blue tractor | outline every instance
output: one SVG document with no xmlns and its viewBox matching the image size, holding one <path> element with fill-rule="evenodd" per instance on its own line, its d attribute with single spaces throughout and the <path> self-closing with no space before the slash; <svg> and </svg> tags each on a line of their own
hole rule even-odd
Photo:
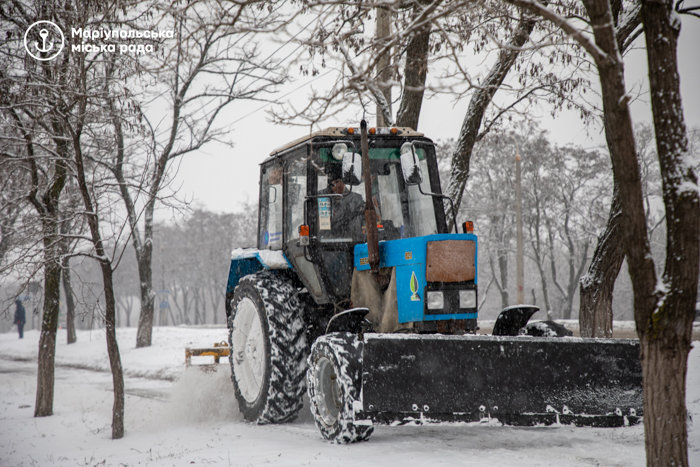
<svg viewBox="0 0 700 467">
<path fill-rule="evenodd" d="M 257 248 L 233 251 L 226 293 L 233 387 L 244 419 L 259 423 L 281 423 L 294 419 L 302 408 L 304 392 L 308 393 L 311 411 L 323 437 L 343 444 L 368 439 L 375 424 L 440 421 L 475 421 L 494 418 L 509 424 L 569 423 L 577 425 L 618 426 L 639 422 L 642 410 L 639 346 L 637 340 L 606 340 L 548 337 L 562 332 L 550 325 L 526 326 L 536 307 L 521 304 L 501 311 L 492 335 L 477 335 L 478 239 L 468 221 L 459 234 L 450 199 L 441 194 L 434 143 L 410 128 L 368 128 L 364 120 L 359 128 L 331 128 L 308 135 L 273 152 L 261 165 Z"/>
</svg>

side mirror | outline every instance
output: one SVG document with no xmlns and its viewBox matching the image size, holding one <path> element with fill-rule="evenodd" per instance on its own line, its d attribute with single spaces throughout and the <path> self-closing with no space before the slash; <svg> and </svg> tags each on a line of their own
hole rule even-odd
<svg viewBox="0 0 700 467">
<path fill-rule="evenodd" d="M 420 185 L 422 182 L 422 174 L 419 163 L 418 157 L 416 153 L 414 145 L 410 142 L 405 142 L 400 149 L 400 160 L 404 181 L 406 185 Z"/>
<path fill-rule="evenodd" d="M 362 164 L 361 155 L 353 152 L 344 152 L 342 159 L 342 178 L 344 183 L 350 185 L 360 185 L 362 178 Z"/>
</svg>

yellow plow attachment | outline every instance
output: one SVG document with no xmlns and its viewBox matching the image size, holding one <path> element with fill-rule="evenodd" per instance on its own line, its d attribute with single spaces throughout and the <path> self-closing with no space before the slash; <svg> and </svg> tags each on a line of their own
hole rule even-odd
<svg viewBox="0 0 700 467">
<path fill-rule="evenodd" d="M 215 369 L 220 362 L 220 357 L 229 357 L 230 353 L 230 346 L 224 341 L 215 343 L 210 347 L 189 347 L 185 348 L 185 365 L 188 369 L 192 364 L 192 357 L 214 357 L 214 363 L 204 364 L 197 364 L 194 366 L 202 367 L 202 369 Z"/>
</svg>

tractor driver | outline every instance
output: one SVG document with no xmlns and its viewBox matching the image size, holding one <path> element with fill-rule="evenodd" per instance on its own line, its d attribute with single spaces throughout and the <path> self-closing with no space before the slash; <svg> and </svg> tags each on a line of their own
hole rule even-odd
<svg viewBox="0 0 700 467">
<path fill-rule="evenodd" d="M 323 212 L 319 204 L 319 233 L 321 238 L 348 241 L 352 243 L 344 244 L 341 249 L 333 248 L 323 251 L 323 260 L 328 277 L 333 279 L 329 283 L 336 296 L 345 296 L 349 295 L 352 276 L 352 245 L 363 241 L 362 226 L 364 207 L 364 202 L 360 194 L 350 191 L 343 181 L 339 164 L 334 164 L 326 167 L 325 173 L 328 181 L 327 188 L 320 190 L 319 195 L 335 195 L 326 197 L 327 207 Z"/>
<path fill-rule="evenodd" d="M 340 170 L 331 170 L 328 176 L 330 180 L 328 184 L 328 189 L 322 191 L 342 196 L 335 196 L 331 197 L 331 232 L 334 238 L 342 238 L 351 237 L 353 242 L 363 241 L 362 227 L 362 223 L 364 211 L 364 202 L 360 194 L 350 191 L 343 182 Z"/>
</svg>

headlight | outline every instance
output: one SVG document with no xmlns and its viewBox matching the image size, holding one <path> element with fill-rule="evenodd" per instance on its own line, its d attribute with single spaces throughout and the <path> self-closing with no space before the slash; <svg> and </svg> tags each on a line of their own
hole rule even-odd
<svg viewBox="0 0 700 467">
<path fill-rule="evenodd" d="M 348 151 L 347 146 L 347 144 L 343 143 L 337 143 L 335 144 L 334 144 L 331 150 L 331 155 L 332 153 L 333 158 L 339 161 L 343 159 L 343 154 Z"/>
<path fill-rule="evenodd" d="M 444 296 L 442 291 L 428 291 L 427 294 L 427 308 L 432 310 L 437 309 L 444 309 Z"/>
<path fill-rule="evenodd" d="M 459 290 L 459 308 L 476 308 L 477 304 L 476 303 L 476 290 Z"/>
</svg>

